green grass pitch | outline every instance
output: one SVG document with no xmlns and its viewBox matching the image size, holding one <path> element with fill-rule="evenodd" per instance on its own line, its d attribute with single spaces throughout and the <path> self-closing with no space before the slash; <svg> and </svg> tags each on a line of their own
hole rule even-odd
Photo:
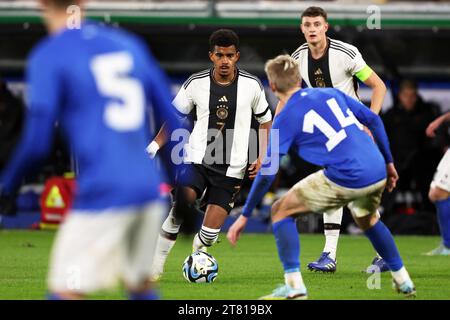
<svg viewBox="0 0 450 320">
<path fill-rule="evenodd" d="M 225 299 L 255 299 L 270 292 L 279 284 L 283 283 L 283 274 L 281 265 L 278 259 L 275 243 L 272 234 L 243 234 L 238 246 L 233 249 L 227 242 L 224 234 L 220 234 L 222 241 L 208 251 L 215 256 L 219 264 L 219 275 L 213 284 L 192 284 L 185 281 L 182 275 L 181 268 L 182 263 L 191 250 L 191 237 L 181 236 L 168 259 L 165 273 L 160 285 L 163 299 Z M 307 287 L 310 299 L 404 299 L 391 289 L 391 274 L 383 273 L 377 287 L 377 280 L 361 272 L 373 258 L 374 253 L 368 240 L 360 236 L 341 236 L 338 252 L 338 271 L 334 274 L 313 273 L 306 270 L 306 264 L 317 258 L 321 252 L 324 240 L 322 235 L 306 235 L 301 235 L 301 260 L 303 277 Z M 0 231 L 0 299 L 46 299 L 46 279 L 49 253 L 54 236 L 54 232 L 38 231 Z M 439 237 L 397 236 L 395 238 L 404 261 L 415 283 L 418 295 L 417 299 L 450 299 L 450 257 L 429 257 L 421 255 L 439 244 Z M 98 294 L 93 298 L 104 299 L 122 299 L 126 296 L 118 290 L 116 294 Z M 368 289 L 367 283 L 374 289 Z"/>
</svg>

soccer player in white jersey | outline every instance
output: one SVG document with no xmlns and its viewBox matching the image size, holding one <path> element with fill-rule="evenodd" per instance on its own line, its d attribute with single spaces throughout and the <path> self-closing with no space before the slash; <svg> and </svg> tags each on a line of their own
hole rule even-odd
<svg viewBox="0 0 450 320">
<path fill-rule="evenodd" d="M 308 87 L 333 87 L 358 100 L 358 79 L 372 89 L 370 109 L 377 114 L 380 112 L 386 91 L 386 86 L 376 73 L 367 65 L 359 51 L 355 46 L 341 41 L 329 38 L 325 35 L 329 27 L 327 20 L 327 14 L 321 7 L 309 7 L 301 14 L 301 30 L 305 37 L 306 43 L 300 46 L 291 56 L 298 62 L 302 78 Z M 326 240 L 323 252 L 317 261 L 311 263 L 307 266 L 311 270 L 326 272 L 336 272 L 336 254 L 343 212 L 342 207 L 332 214 L 323 214 L 324 224 L 324 232 Z M 381 258 L 377 255 L 368 270 L 388 271 L 387 266 Z M 283 107 L 280 103 L 277 107 L 276 115 Z"/>
<path fill-rule="evenodd" d="M 193 251 L 204 250 L 216 242 L 222 225 L 233 207 L 236 195 L 239 191 L 247 168 L 249 148 L 255 147 L 249 144 L 252 115 L 260 122 L 259 135 L 265 143 L 261 143 L 260 154 L 264 155 L 272 117 L 262 84 L 257 78 L 236 66 L 240 56 L 239 49 L 239 38 L 231 29 L 220 29 L 213 33 L 209 38 L 210 50 L 209 55 L 214 67 L 192 75 L 183 85 L 172 103 L 184 118 L 195 108 L 197 120 L 185 148 L 184 162 L 190 163 L 188 169 L 179 174 L 176 188 L 174 205 L 162 227 L 158 242 L 152 271 L 155 278 L 159 278 L 163 272 L 165 261 L 176 240 L 183 218 L 181 211 L 187 207 L 194 208 L 196 200 L 202 197 L 207 206 L 202 226 L 199 232 L 194 236 Z M 169 135 L 163 128 L 147 148 L 152 157 L 164 143 Z M 254 177 L 261 164 L 258 160 L 248 168 L 250 178 Z"/>
<path fill-rule="evenodd" d="M 437 210 L 438 221 L 441 233 L 442 240 L 442 244 L 433 250 L 427 253 L 427 255 L 443 255 L 450 256 L 450 149 L 448 149 L 444 155 L 438 166 L 434 177 L 430 187 L 429 198 L 435 205 Z M 445 122 L 450 121 L 450 112 L 448 112 L 433 121 L 427 128 L 426 133 L 429 137 L 435 137 L 435 131 Z"/>
</svg>

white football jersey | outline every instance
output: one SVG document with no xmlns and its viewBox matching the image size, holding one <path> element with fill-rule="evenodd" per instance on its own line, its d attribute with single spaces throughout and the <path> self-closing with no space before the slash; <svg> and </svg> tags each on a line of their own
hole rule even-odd
<svg viewBox="0 0 450 320">
<path fill-rule="evenodd" d="M 181 114 L 188 115 L 195 106 L 197 120 L 191 133 L 188 142 L 185 146 L 185 161 L 206 166 L 212 170 L 222 173 L 226 176 L 243 179 L 248 161 L 249 143 L 252 115 L 261 123 L 266 123 L 272 119 L 272 114 L 265 96 L 264 88 L 258 78 L 239 68 L 235 79 L 230 85 L 219 85 L 213 78 L 213 69 L 208 69 L 193 75 L 184 83 L 173 101 L 174 105 Z"/>
<path fill-rule="evenodd" d="M 320 58 L 316 60 L 311 57 L 307 42 L 302 45 L 291 55 L 299 64 L 300 73 L 302 78 L 309 87 L 333 87 L 338 89 L 352 97 L 359 100 L 357 92 L 358 88 L 358 83 L 355 74 L 361 70 L 367 65 L 359 51 L 356 47 L 347 43 L 341 41 L 328 38 L 328 47 L 324 55 Z"/>
</svg>

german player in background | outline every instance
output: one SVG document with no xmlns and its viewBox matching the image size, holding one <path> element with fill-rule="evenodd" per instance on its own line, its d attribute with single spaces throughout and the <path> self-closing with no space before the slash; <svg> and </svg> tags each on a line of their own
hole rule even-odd
<svg viewBox="0 0 450 320">
<path fill-rule="evenodd" d="M 82 0 L 41 0 L 45 23 L 50 34 L 35 47 L 30 57 L 27 70 L 28 104 L 25 128 L 17 148 L 1 177 L 3 192 L 11 192 L 19 187 L 22 176 L 33 169 L 45 156 L 51 147 L 53 130 L 56 122 L 61 126 L 66 141 L 80 164 L 74 203 L 70 213 L 58 232 L 52 251 L 48 276 L 48 286 L 51 299 L 78 299 L 100 290 L 111 289 L 122 281 L 131 299 L 156 299 L 157 295 L 154 285 L 149 279 L 153 255 L 159 229 L 167 205 L 160 197 L 159 187 L 164 175 L 145 154 L 149 131 L 147 106 L 152 105 L 155 122 L 164 119 L 170 128 L 175 129 L 178 122 L 172 104 L 166 78 L 142 41 L 125 31 L 85 21 L 76 29 L 67 29 L 67 7 L 71 5 L 83 6 Z"/>
<path fill-rule="evenodd" d="M 336 88 L 355 99 L 359 100 L 358 89 L 358 80 L 372 89 L 370 109 L 376 114 L 380 112 L 386 92 L 386 86 L 376 73 L 367 65 L 358 49 L 354 45 L 326 37 L 329 26 L 327 19 L 327 14 L 321 7 L 309 7 L 301 14 L 301 31 L 307 41 L 290 55 L 298 62 L 302 79 L 308 87 L 329 87 Z M 336 271 L 336 257 L 343 212 L 341 207 L 333 213 L 323 215 L 324 225 L 324 232 L 326 240 L 323 251 L 318 260 L 308 264 L 308 268 L 315 271 L 330 272 Z M 378 255 L 373 261 L 368 270 L 388 271 L 387 265 Z M 283 106 L 281 102 L 277 107 L 276 114 L 280 112 Z"/>
<path fill-rule="evenodd" d="M 217 241 L 221 227 L 234 205 L 235 198 L 240 189 L 247 167 L 250 179 L 255 177 L 260 165 L 259 158 L 248 167 L 248 159 L 250 140 L 256 143 L 255 139 L 251 139 L 251 127 L 252 115 L 259 121 L 260 155 L 265 154 L 272 117 L 262 84 L 258 78 L 235 66 L 240 57 L 238 37 L 234 31 L 227 29 L 221 29 L 214 32 L 209 39 L 210 50 L 208 55 L 214 67 L 195 74 L 188 78 L 179 91 L 173 102 L 181 117 L 187 117 L 195 107 L 196 122 L 184 150 L 184 160 L 188 165 L 179 173 L 173 206 L 161 229 L 152 270 L 156 279 L 161 276 L 167 257 L 175 243 L 184 217 L 180 212 L 184 207 L 195 208 L 195 203 L 200 197 L 207 206 L 201 230 L 195 235 L 193 242 L 193 252 L 200 250 L 205 251 Z M 171 133 L 163 128 L 147 148 L 152 158 L 161 146 L 166 142 Z"/>
<path fill-rule="evenodd" d="M 262 299 L 307 299 L 307 290 L 300 271 L 300 243 L 294 217 L 310 211 L 332 213 L 337 209 L 347 204 L 354 219 L 389 266 L 393 277 L 393 284 L 396 290 L 408 296 L 415 296 L 415 288 L 398 252 L 391 233 L 379 218 L 377 212 L 385 186 L 391 192 L 395 186 L 398 176 L 394 166 L 387 136 L 381 118 L 358 101 L 334 88 L 318 89 L 300 89 L 301 79 L 298 64 L 287 54 L 268 61 L 265 68 L 271 88 L 284 105 L 283 109 L 276 117 L 272 128 L 267 156 L 252 186 L 242 214 L 244 222 L 268 190 L 276 175 L 281 158 L 293 145 L 302 159 L 325 168 L 300 181 L 272 206 L 272 228 L 275 236 L 278 253 L 284 269 L 285 284 Z M 233 224 L 226 237 L 235 245 L 245 225 Z M 364 132 L 363 125 L 367 126 L 372 132 L 377 144 Z M 274 142 L 275 137 L 279 137 L 279 143 Z"/>
<path fill-rule="evenodd" d="M 441 234 L 442 242 L 438 247 L 427 253 L 427 255 L 443 255 L 450 256 L 450 149 L 447 150 L 437 168 L 429 191 L 429 198 L 431 202 L 433 202 L 437 210 L 437 216 Z M 435 137 L 435 131 L 444 123 L 450 121 L 450 112 L 447 112 L 430 123 L 426 131 L 427 136 L 432 138 Z"/>
</svg>

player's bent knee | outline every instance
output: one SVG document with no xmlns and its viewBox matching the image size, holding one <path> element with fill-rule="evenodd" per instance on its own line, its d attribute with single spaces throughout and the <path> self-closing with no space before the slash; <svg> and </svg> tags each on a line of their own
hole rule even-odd
<svg viewBox="0 0 450 320">
<path fill-rule="evenodd" d="M 379 220 L 379 216 L 376 211 L 373 213 L 363 217 L 354 217 L 354 219 L 358 226 L 364 231 L 368 230 L 369 229 L 375 225 Z"/>
<path fill-rule="evenodd" d="M 274 215 L 278 212 L 281 206 L 281 199 L 276 200 L 272 205 L 271 208 L 271 214 Z"/>
<path fill-rule="evenodd" d="M 272 205 L 271 210 L 271 214 L 272 222 L 275 219 L 279 218 L 281 205 L 282 203 L 282 199 L 278 199 L 280 200 L 276 200 Z"/>
<path fill-rule="evenodd" d="M 310 211 L 303 202 L 299 200 L 294 191 L 290 191 L 280 199 L 274 202 L 271 209 L 271 214 L 272 222 L 276 222 L 281 220 L 287 217 L 296 217 L 301 214 Z"/>
<path fill-rule="evenodd" d="M 176 233 L 171 233 L 166 231 L 162 229 L 161 228 L 160 234 L 163 238 L 174 241 L 177 239 L 178 232 Z"/>
<path fill-rule="evenodd" d="M 450 197 L 450 193 L 449 192 L 444 190 L 437 187 L 431 187 L 428 196 L 430 201 L 434 203 L 434 202 L 444 200 L 449 198 Z"/>
<path fill-rule="evenodd" d="M 175 204 L 178 204 L 179 206 L 194 205 L 197 199 L 197 195 L 196 191 L 191 188 L 187 187 L 180 187 L 176 190 L 175 195 Z"/>
<path fill-rule="evenodd" d="M 175 214 L 175 210 L 173 206 L 168 216 L 164 222 L 163 222 L 160 233 L 161 236 L 169 240 L 176 240 L 178 234 L 182 223 L 184 221 L 180 218 L 177 218 Z"/>
<path fill-rule="evenodd" d="M 180 187 L 176 192 L 174 205 L 175 209 L 175 215 L 178 219 L 179 217 L 183 218 L 188 215 L 195 215 L 199 212 L 196 205 L 196 202 L 199 196 L 195 190 L 189 187 Z"/>
<path fill-rule="evenodd" d="M 274 202 L 271 209 L 271 217 L 272 223 L 278 222 L 279 221 L 291 215 L 291 210 L 286 207 L 286 198 L 284 197 Z"/>
</svg>

